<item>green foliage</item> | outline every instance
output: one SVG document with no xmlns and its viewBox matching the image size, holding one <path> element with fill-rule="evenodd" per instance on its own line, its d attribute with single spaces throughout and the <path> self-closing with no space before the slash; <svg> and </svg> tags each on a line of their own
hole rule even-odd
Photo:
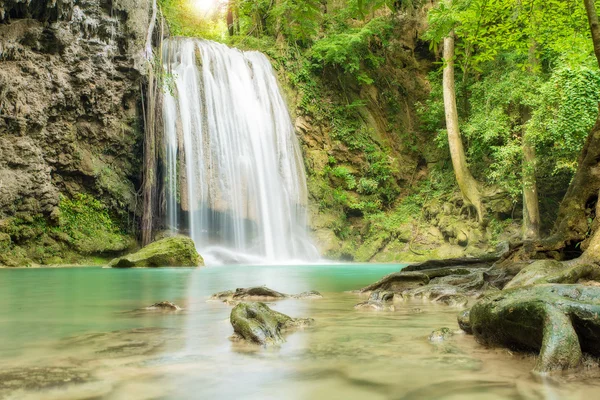
<svg viewBox="0 0 600 400">
<path fill-rule="evenodd" d="M 274 7 L 270 17 L 278 25 L 279 31 L 290 43 L 297 43 L 305 46 L 311 43 L 313 39 L 317 34 L 322 19 L 321 12 L 321 0 L 282 0 Z"/>
<path fill-rule="evenodd" d="M 124 250 L 131 245 L 131 240 L 123 234 L 110 216 L 106 207 L 98 200 L 88 195 L 79 193 L 71 199 L 62 196 L 59 207 L 61 212 L 60 217 L 60 223 L 59 227 L 55 229 L 68 235 L 68 239 L 82 254 L 90 254 L 108 252 L 116 252 Z"/>
<path fill-rule="evenodd" d="M 559 66 L 544 85 L 540 89 L 539 105 L 534 112 L 530 126 L 532 132 L 541 146 L 549 151 L 555 159 L 554 173 L 563 168 L 574 174 L 576 166 L 576 160 L 588 134 L 596 120 L 600 98 L 600 73 L 585 66 L 570 67 L 566 66 Z"/>
<path fill-rule="evenodd" d="M 393 26 L 389 18 L 375 18 L 360 28 L 351 28 L 342 33 L 331 34 L 317 41 L 312 47 L 312 54 L 313 68 L 318 71 L 327 66 L 338 68 L 356 79 L 359 83 L 372 84 L 374 80 L 368 75 L 368 70 L 378 68 L 385 60 L 372 49 L 376 47 L 384 46 L 391 36 Z"/>
</svg>

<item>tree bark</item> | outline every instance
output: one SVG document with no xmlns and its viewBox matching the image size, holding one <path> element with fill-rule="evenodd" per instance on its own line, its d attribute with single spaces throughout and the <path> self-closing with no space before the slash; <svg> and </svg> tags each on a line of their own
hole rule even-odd
<svg viewBox="0 0 600 400">
<path fill-rule="evenodd" d="M 523 155 L 522 168 L 523 194 L 523 240 L 539 240 L 540 221 L 539 202 L 537 186 L 536 169 L 536 152 L 535 145 L 527 133 L 527 124 L 531 118 L 531 111 L 530 107 L 526 107 L 522 112 L 522 151 Z M 528 67 L 529 74 L 534 74 L 538 67 L 538 60 L 536 55 L 537 45 L 534 39 L 530 39 Z"/>
<path fill-rule="evenodd" d="M 445 66 L 443 72 L 443 88 L 446 123 L 451 158 L 457 182 L 464 200 L 467 204 L 475 207 L 479 223 L 483 222 L 484 217 L 484 213 L 479 186 L 477 182 L 469 171 L 459 128 L 458 113 L 456 103 L 454 69 L 454 45 L 455 47 L 454 30 L 444 40 L 444 51 L 443 53 Z M 452 0 L 446 0 L 447 4 L 451 5 Z"/>
<path fill-rule="evenodd" d="M 581 249 L 585 250 L 583 258 L 596 258 L 600 261 L 600 237 L 598 227 L 599 222 L 596 217 L 600 184 L 600 114 L 594 126 L 588 136 L 578 162 L 578 167 L 566 194 L 561 203 L 555 227 L 555 233 L 549 238 L 544 241 L 545 246 L 556 248 L 561 245 L 581 243 Z M 600 29 L 594 0 L 583 0 L 587 13 L 595 54 L 600 68 Z M 590 220 L 594 221 L 590 227 Z"/>
<path fill-rule="evenodd" d="M 523 240 L 535 240 L 539 239 L 540 220 L 539 205 L 535 165 L 536 165 L 536 158 L 535 147 L 530 141 L 524 129 L 522 140 L 523 164 L 522 168 L 523 190 Z"/>
<path fill-rule="evenodd" d="M 598 17 L 595 6 L 594 0 L 584 0 L 584 3 L 588 17 L 589 24 L 593 43 L 594 51 L 599 65 L 600 67 L 600 29 Z"/>
<path fill-rule="evenodd" d="M 228 30 L 229 36 L 234 36 L 234 17 L 232 0 L 228 2 L 227 14 L 226 19 Z"/>
</svg>

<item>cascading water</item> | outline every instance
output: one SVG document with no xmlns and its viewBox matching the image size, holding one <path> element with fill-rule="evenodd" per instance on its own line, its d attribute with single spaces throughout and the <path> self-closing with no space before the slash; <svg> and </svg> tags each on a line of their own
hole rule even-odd
<svg viewBox="0 0 600 400">
<path fill-rule="evenodd" d="M 188 231 L 200 251 L 209 261 L 270 263 L 297 260 L 310 261 L 318 258 L 318 253 L 308 236 L 306 226 L 307 189 L 301 154 L 286 105 L 281 95 L 269 60 L 260 52 L 244 52 L 213 42 L 187 38 L 175 38 L 165 42 L 163 61 L 168 83 L 163 106 L 165 140 L 167 223 L 171 230 Z"/>
</svg>

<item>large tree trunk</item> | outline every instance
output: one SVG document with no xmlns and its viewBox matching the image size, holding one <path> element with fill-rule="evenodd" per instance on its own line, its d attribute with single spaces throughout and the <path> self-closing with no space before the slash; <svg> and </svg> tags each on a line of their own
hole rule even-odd
<svg viewBox="0 0 600 400">
<path fill-rule="evenodd" d="M 600 188 L 600 115 L 594 127 L 588 136 L 580 157 L 576 173 L 560 206 L 557 220 L 555 226 L 555 233 L 545 242 L 556 247 L 584 241 L 590 234 L 590 225 L 589 221 L 595 219 L 595 210 L 598 199 L 598 192 Z M 583 0 L 587 13 L 596 57 L 600 67 L 600 28 L 598 24 L 598 17 L 593 0 Z M 584 243 L 582 249 L 586 248 L 588 243 Z"/>
<path fill-rule="evenodd" d="M 560 251 L 563 256 L 570 256 L 565 252 L 570 247 L 575 254 L 583 250 L 583 255 L 569 263 L 573 265 L 582 264 L 593 262 L 600 265 L 600 219 L 596 218 L 600 211 L 598 204 L 600 185 L 600 114 L 587 138 L 578 161 L 578 168 L 560 205 L 554 231 L 551 236 L 540 241 L 517 244 L 505 256 L 501 264 L 530 258 L 538 253 L 545 253 L 555 258 Z M 600 67 L 600 30 L 597 14 L 593 0 L 583 0 L 587 13 L 596 57 Z"/>
<path fill-rule="evenodd" d="M 600 67 L 600 28 L 597 14 L 594 2 L 594 0 L 584 0 L 584 3 L 588 17 L 595 54 Z"/>
<path fill-rule="evenodd" d="M 536 161 L 535 147 L 527 136 L 524 128 L 522 140 L 523 162 L 522 172 L 523 186 L 523 240 L 535 240 L 539 239 L 540 220 L 538 193 L 537 188 L 536 171 L 535 167 Z"/>
<path fill-rule="evenodd" d="M 446 124 L 451 158 L 457 182 L 463 197 L 466 203 L 475 207 L 479 222 L 483 222 L 484 212 L 478 183 L 473 177 L 469 170 L 459 128 L 458 115 L 456 103 L 454 69 L 454 45 L 455 47 L 454 30 L 444 40 L 444 52 L 443 52 L 445 67 L 443 73 L 443 87 Z M 446 0 L 449 6 L 452 0 Z"/>
<path fill-rule="evenodd" d="M 523 240 L 539 240 L 540 221 L 539 202 L 537 187 L 536 168 L 537 161 L 535 145 L 532 141 L 527 132 L 527 124 L 531 118 L 531 111 L 530 107 L 525 107 L 522 112 L 522 152 L 523 156 L 522 169 L 523 193 Z M 538 60 L 536 55 L 537 45 L 535 40 L 531 39 L 529 49 L 528 73 L 535 74 L 538 67 Z"/>
</svg>

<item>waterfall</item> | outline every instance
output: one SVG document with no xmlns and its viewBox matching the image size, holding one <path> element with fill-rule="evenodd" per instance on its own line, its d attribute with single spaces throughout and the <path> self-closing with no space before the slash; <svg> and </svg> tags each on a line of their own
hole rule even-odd
<svg viewBox="0 0 600 400">
<path fill-rule="evenodd" d="M 290 117 L 269 61 L 262 53 L 241 51 L 213 42 L 188 38 L 175 38 L 164 42 L 163 63 L 167 75 L 163 111 L 165 144 L 167 225 L 171 230 L 189 233 L 202 255 L 215 262 L 262 263 L 289 262 L 293 260 L 311 261 L 318 258 L 318 252 L 307 234 L 306 221 L 307 189 L 301 153 Z"/>
</svg>

